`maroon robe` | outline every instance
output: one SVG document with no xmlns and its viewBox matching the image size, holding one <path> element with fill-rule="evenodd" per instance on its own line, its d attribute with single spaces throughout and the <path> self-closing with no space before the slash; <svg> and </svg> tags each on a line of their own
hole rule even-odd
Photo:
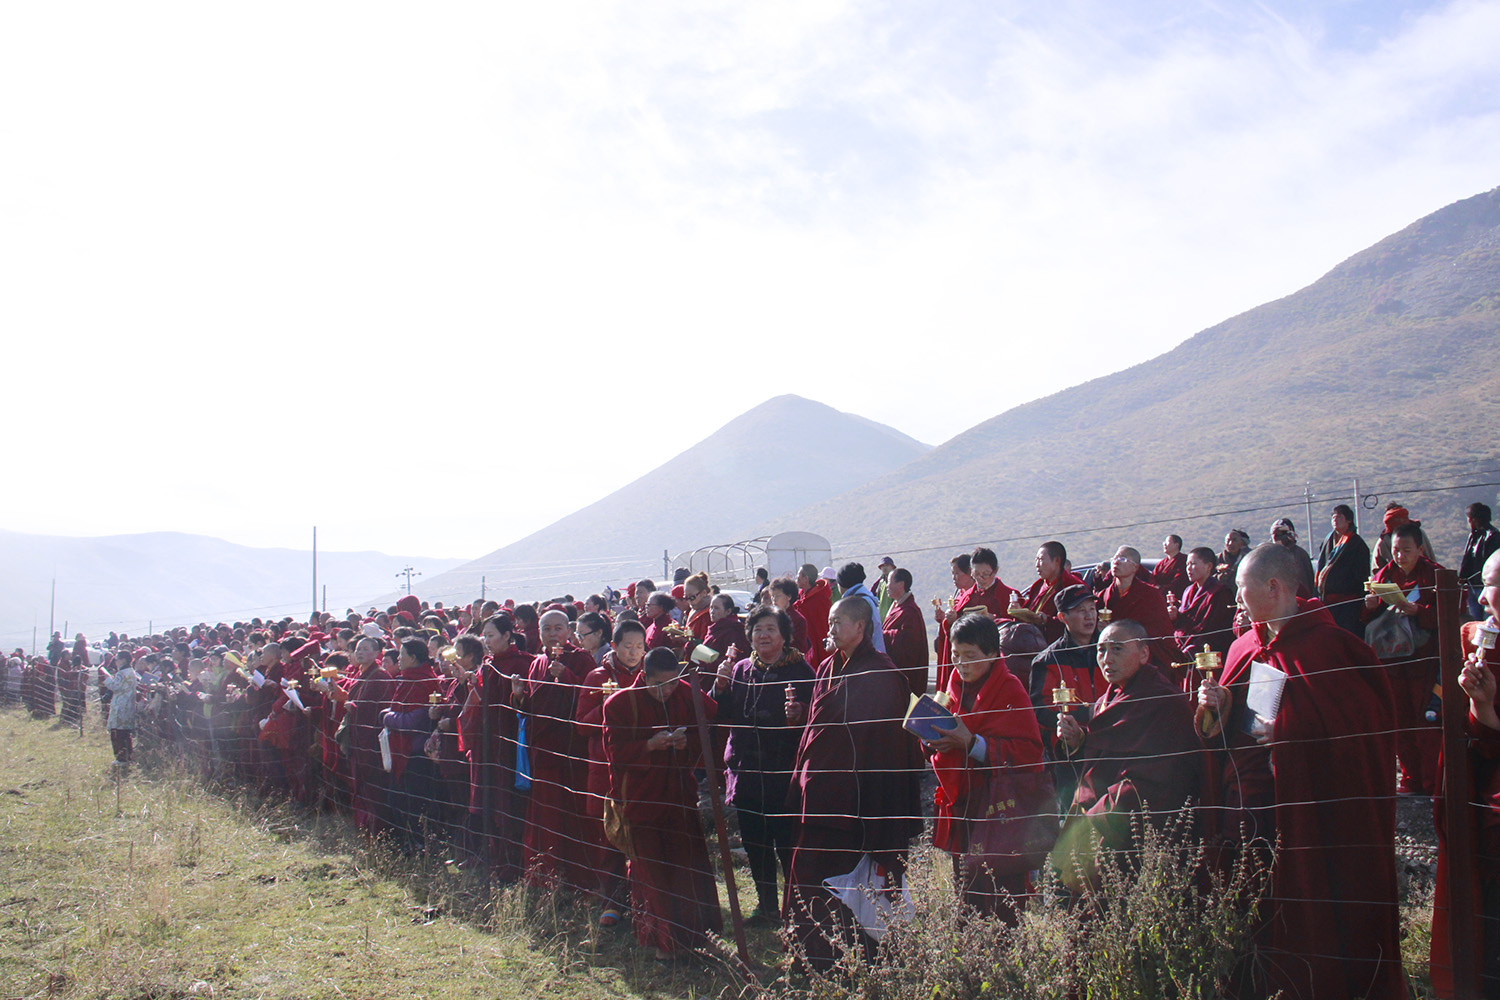
<svg viewBox="0 0 1500 1000">
<path fill-rule="evenodd" d="M 1003 583 L 997 575 L 988 590 L 981 591 L 976 583 L 963 591 L 954 602 L 954 623 L 968 611 L 985 610 L 997 621 L 1009 620 L 1008 610 L 1012 589 Z M 938 639 L 937 690 L 946 692 L 952 668 L 951 641 L 949 637 L 950 624 L 946 620 L 940 627 Z"/>
<path fill-rule="evenodd" d="M 1136 621 L 1146 629 L 1151 647 L 1151 661 L 1166 670 L 1176 661 L 1179 653 L 1171 620 L 1167 614 L 1164 594 L 1145 578 L 1145 574 L 1138 572 L 1133 578 L 1128 591 L 1122 592 L 1117 581 L 1111 579 L 1100 598 L 1101 605 L 1111 611 L 1113 621 L 1128 619 Z M 1169 675 L 1181 685 L 1184 679 L 1169 670 Z"/>
<path fill-rule="evenodd" d="M 830 967 L 834 956 L 832 941 L 842 937 L 858 941 L 849 922 L 849 912 L 830 892 L 822 880 L 850 872 L 867 852 L 890 873 L 904 874 L 910 841 L 923 830 L 919 780 L 926 767 L 917 740 L 901 726 L 911 697 L 906 679 L 887 655 L 876 651 L 868 640 L 848 657 L 838 652 L 818 668 L 808 717 L 795 758 L 785 811 L 800 820 L 782 919 L 816 968 Z"/>
<path fill-rule="evenodd" d="M 1472 804 L 1470 820 L 1474 829 L 1475 856 L 1468 861 L 1478 875 L 1475 918 L 1476 936 L 1472 946 L 1481 958 L 1482 992 L 1500 993 L 1500 730 L 1490 729 L 1479 722 L 1470 711 L 1467 720 L 1471 788 L 1464 798 Z M 1432 920 L 1429 966 L 1434 994 L 1447 1000 L 1454 994 L 1450 948 L 1451 930 L 1448 912 L 1448 870 L 1452 862 L 1445 823 L 1442 794 L 1434 798 L 1434 818 L 1439 844 Z M 1478 621 L 1462 625 L 1461 638 L 1465 661 L 1475 652 Z M 1500 678 L 1500 648 L 1488 650 L 1484 659 L 1492 673 Z"/>
<path fill-rule="evenodd" d="M 929 684 L 928 667 L 930 657 L 925 618 L 914 597 L 908 592 L 902 600 L 894 604 L 886 616 L 882 627 L 887 654 L 899 670 L 906 675 L 911 692 L 919 696 L 926 692 Z"/>
<path fill-rule="evenodd" d="M 684 640 L 672 636 L 665 629 L 675 624 L 669 614 L 663 613 L 654 618 L 642 620 L 646 627 L 646 643 L 648 651 L 652 649 L 665 647 L 677 650 L 683 646 Z"/>
<path fill-rule="evenodd" d="M 524 863 L 528 879 L 545 884 L 557 882 L 583 892 L 594 888 L 588 865 L 588 841 L 579 834 L 583 816 L 581 799 L 587 779 L 586 745 L 575 724 L 578 689 L 594 666 L 592 655 L 570 644 L 562 648 L 558 660 L 563 669 L 560 676 L 553 678 L 551 652 L 532 659 L 525 694 L 518 707 L 527 717 L 527 736 L 531 783 L 524 839 Z"/>
<path fill-rule="evenodd" d="M 501 654 L 487 657 L 459 719 L 460 742 L 470 762 L 470 812 L 478 816 L 481 846 L 500 880 L 510 882 L 521 875 L 521 849 L 525 825 L 525 795 L 515 787 L 519 717 L 511 701 L 512 678 L 529 676 L 532 657 L 513 645 Z"/>
<path fill-rule="evenodd" d="M 711 622 L 703 637 L 703 644 L 708 646 L 723 656 L 727 653 L 731 645 L 737 647 L 741 658 L 749 653 L 750 647 L 749 640 L 742 623 L 736 614 L 728 614 L 715 622 Z"/>
<path fill-rule="evenodd" d="M 1175 556 L 1162 558 L 1150 572 L 1150 582 L 1164 593 L 1170 592 L 1180 600 L 1183 593 L 1191 582 L 1186 569 L 1186 557 L 1180 550 Z"/>
<path fill-rule="evenodd" d="M 1172 678 L 1148 662 L 1123 686 L 1110 685 L 1092 708 L 1082 745 L 1069 757 L 1081 771 L 1072 808 L 1090 819 L 1108 847 L 1123 848 L 1129 844 L 1129 815 L 1148 809 L 1150 818 L 1157 823 L 1181 809 L 1189 798 L 1196 798 L 1201 784 L 1202 758 L 1193 723 L 1193 705 Z"/>
<path fill-rule="evenodd" d="M 1441 566 L 1420 555 L 1411 574 L 1404 573 L 1393 560 L 1373 573 L 1372 581 L 1398 584 L 1406 595 L 1416 586 L 1420 593 L 1414 603 L 1419 610 L 1411 620 L 1415 626 L 1428 631 L 1429 639 L 1417 647 L 1411 658 L 1386 663 L 1396 707 L 1396 751 L 1402 789 L 1432 795 L 1438 780 L 1437 763 L 1441 742 L 1441 724 L 1427 723 L 1424 712 L 1433 695 L 1438 676 L 1436 572 Z M 1381 614 L 1397 614 L 1382 602 L 1376 610 L 1361 609 L 1361 617 L 1367 622 Z"/>
<path fill-rule="evenodd" d="M 1315 602 L 1299 600 L 1299 612 L 1271 639 L 1260 625 L 1232 644 L 1223 679 L 1234 699 L 1220 732 L 1205 742 L 1215 750 L 1204 814 L 1208 835 L 1233 847 L 1244 829 L 1270 843 L 1281 837 L 1269 897 L 1263 905 L 1268 920 L 1261 955 L 1267 962 L 1272 987 L 1282 989 L 1287 1000 L 1341 1000 L 1367 996 L 1373 1000 L 1391 1000 L 1407 996 L 1399 943 L 1400 917 L 1395 856 L 1394 713 L 1387 675 L 1368 645 L 1336 625 L 1326 608 Z M 1288 674 L 1268 745 L 1257 744 L 1245 731 L 1246 684 L 1252 661 L 1264 662 Z"/>
<path fill-rule="evenodd" d="M 350 756 L 350 780 L 354 819 L 360 828 L 374 832 L 379 829 L 390 783 L 388 774 L 383 769 L 378 737 L 381 727 L 381 713 L 387 708 L 394 693 L 395 680 L 378 661 L 364 671 L 350 687 L 344 710 L 348 716 L 352 737 Z"/>
<path fill-rule="evenodd" d="M 832 592 L 830 582 L 819 578 L 809 589 L 800 592 L 792 607 L 805 619 L 809 648 L 806 652 L 810 665 L 816 666 L 829 655 L 824 647 L 832 605 Z"/>
<path fill-rule="evenodd" d="M 808 658 L 811 650 L 811 642 L 808 625 L 806 620 L 795 606 L 789 605 L 785 612 L 792 623 L 793 633 L 792 646 L 804 654 L 804 658 Z"/>
<path fill-rule="evenodd" d="M 420 710 L 425 714 L 430 707 L 430 696 L 439 690 L 441 680 L 430 662 L 398 673 L 389 706 L 394 713 L 406 713 Z M 406 730 L 392 730 L 389 739 L 392 761 L 391 780 L 393 784 L 401 780 L 410 758 L 419 747 L 420 740 L 426 736 Z"/>
<path fill-rule="evenodd" d="M 1233 624 L 1236 611 L 1234 594 L 1211 574 L 1203 585 L 1192 583 L 1181 593 L 1177 618 L 1173 620 L 1174 637 L 1178 650 L 1178 659 L 1189 659 L 1195 652 L 1208 648 L 1224 656 L 1234 640 Z M 1190 689 L 1196 689 L 1198 679 L 1190 676 L 1184 680 Z"/>
<path fill-rule="evenodd" d="M 576 712 L 578 728 L 586 745 L 587 763 L 586 792 L 583 797 L 583 835 L 590 846 L 589 857 L 595 878 L 595 894 L 605 907 L 623 912 L 625 900 L 626 858 L 607 838 L 603 824 L 604 802 L 609 797 L 609 769 L 604 747 L 604 683 L 613 683 L 617 690 L 635 686 L 640 671 L 629 670 L 616 662 L 614 654 L 611 650 L 605 656 L 602 663 L 587 674 L 578 693 Z"/>
<path fill-rule="evenodd" d="M 723 933 L 717 887 L 698 815 L 695 768 L 703 766 L 704 750 L 699 740 L 693 698 L 699 699 L 708 718 L 713 719 L 718 707 L 686 681 L 678 678 L 665 702 L 658 700 L 647 687 L 637 686 L 617 691 L 604 702 L 604 740 L 609 763 L 612 798 L 622 806 L 632 848 L 628 866 L 635 937 L 640 944 L 667 952 L 703 947 L 707 932 Z M 662 730 L 686 728 L 687 748 L 648 750 L 647 741 Z"/>
<path fill-rule="evenodd" d="M 1066 569 L 1060 573 L 1057 579 L 1050 583 L 1039 577 L 1021 595 L 1020 602 L 1024 607 L 1041 616 L 1045 621 L 1039 625 L 1049 645 L 1061 638 L 1065 630 L 1065 626 L 1057 617 L 1058 613 L 1055 602 L 1056 594 L 1066 587 L 1083 583 L 1081 578 Z"/>
</svg>

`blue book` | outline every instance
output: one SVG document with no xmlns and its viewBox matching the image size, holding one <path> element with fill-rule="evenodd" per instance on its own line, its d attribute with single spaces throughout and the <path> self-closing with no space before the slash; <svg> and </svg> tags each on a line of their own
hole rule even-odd
<svg viewBox="0 0 1500 1000">
<path fill-rule="evenodd" d="M 920 696 L 912 695 L 903 724 L 904 728 L 911 732 L 923 741 L 930 742 L 956 729 L 957 721 L 953 713 L 938 700 L 926 693 Z"/>
</svg>

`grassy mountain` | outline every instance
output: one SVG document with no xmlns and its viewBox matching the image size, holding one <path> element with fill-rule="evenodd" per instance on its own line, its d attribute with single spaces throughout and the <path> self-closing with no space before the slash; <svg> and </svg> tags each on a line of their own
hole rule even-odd
<svg viewBox="0 0 1500 1000">
<path fill-rule="evenodd" d="M 696 445 L 606 497 L 525 538 L 423 583 L 422 596 L 450 602 L 477 597 L 483 577 L 489 593 L 526 598 L 572 592 L 580 596 L 605 585 L 662 573 L 662 553 L 743 539 L 744 526 L 817 501 L 911 461 L 930 447 L 886 426 L 792 394 L 775 397 L 739 416 Z"/>
<path fill-rule="evenodd" d="M 946 560 L 968 542 L 1000 543 L 1002 577 L 1020 583 L 1032 578 L 1031 558 L 1040 539 L 1060 536 L 1081 563 L 1130 543 L 1155 556 L 1164 533 L 1175 530 L 1193 544 L 1220 544 L 1228 527 L 1244 527 L 1259 543 L 1275 516 L 1292 515 L 1309 550 L 1322 541 L 1330 506 L 1351 495 L 1354 476 L 1375 507 L 1361 512 L 1361 531 L 1373 539 L 1385 500 L 1400 499 L 1427 524 L 1440 558 L 1454 566 L 1467 536 L 1461 509 L 1475 498 L 1495 505 L 1496 487 L 1435 490 L 1465 483 L 1495 480 L 1500 461 L 1494 425 L 1500 378 L 1500 188 L 1445 207 L 1349 259 L 1311 286 L 1208 328 L 1161 357 L 1018 407 L 978 425 L 904 466 L 836 497 L 755 524 L 762 530 L 798 527 L 829 536 L 837 559 L 906 551 L 897 561 L 911 566 L 925 595 L 947 586 Z M 1302 496 L 1312 483 L 1316 539 L 1308 540 Z M 1060 338 L 1058 364 L 1067 364 L 1067 341 Z M 1142 521 L 1165 523 L 1097 530 Z"/>
<path fill-rule="evenodd" d="M 306 615 L 312 595 L 312 560 L 310 551 L 245 547 L 214 538 L 178 533 L 152 533 L 102 537 L 59 537 L 0 531 L 0 564 L 8 570 L 0 579 L 0 644 L 8 651 L 19 645 L 30 649 L 33 624 L 43 645 L 46 641 L 52 581 L 56 580 L 56 627 L 96 638 L 111 631 L 144 632 L 149 621 L 161 626 L 196 622 Z M 395 573 L 411 561 L 431 574 L 458 564 L 459 560 L 412 559 L 371 552 L 319 552 L 318 564 L 320 591 L 326 585 L 330 611 L 341 612 L 352 602 L 393 584 Z"/>
</svg>

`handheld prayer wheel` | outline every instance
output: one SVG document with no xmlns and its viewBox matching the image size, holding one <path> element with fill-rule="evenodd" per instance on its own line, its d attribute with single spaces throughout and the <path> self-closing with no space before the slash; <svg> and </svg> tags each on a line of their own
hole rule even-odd
<svg viewBox="0 0 1500 1000">
<path fill-rule="evenodd" d="M 319 672 L 321 677 L 326 680 L 331 680 L 337 676 L 339 669 L 335 666 L 323 666 Z"/>
<path fill-rule="evenodd" d="M 1487 619 L 1478 627 L 1476 635 L 1476 644 L 1479 649 L 1490 650 L 1496 648 L 1497 641 L 1500 637 L 1500 630 L 1494 619 Z"/>
<path fill-rule="evenodd" d="M 438 705 L 442 703 L 443 697 L 441 693 L 436 690 L 429 695 L 429 705 Z"/>
<path fill-rule="evenodd" d="M 442 660 L 449 663 L 455 662 L 458 656 L 456 646 L 452 645 L 447 645 L 440 649 L 439 655 Z"/>
<path fill-rule="evenodd" d="M 615 681 L 606 679 L 601 685 L 601 689 L 606 697 L 614 693 L 618 690 L 618 685 Z"/>
<path fill-rule="evenodd" d="M 1054 706 L 1058 707 L 1060 711 L 1066 713 L 1069 707 L 1078 703 L 1077 695 L 1065 682 L 1061 682 L 1053 693 L 1052 699 Z"/>
<path fill-rule="evenodd" d="M 1098 621 L 1101 627 L 1108 624 L 1112 621 L 1112 611 L 1106 607 L 1100 607 L 1097 613 L 1098 617 Z"/>
<path fill-rule="evenodd" d="M 1222 667 L 1222 658 L 1218 652 L 1211 650 L 1204 650 L 1195 654 L 1194 665 L 1208 682 L 1212 683 L 1216 674 Z M 1199 729 L 1202 735 L 1207 736 L 1217 721 L 1217 713 L 1211 710 L 1206 712 L 1200 721 Z"/>
</svg>

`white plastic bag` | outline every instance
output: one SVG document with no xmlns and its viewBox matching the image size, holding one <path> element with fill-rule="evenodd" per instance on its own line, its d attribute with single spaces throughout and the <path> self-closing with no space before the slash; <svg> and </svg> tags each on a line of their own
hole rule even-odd
<svg viewBox="0 0 1500 1000">
<path fill-rule="evenodd" d="M 890 925 L 910 921 L 914 915 L 914 907 L 904 878 L 894 880 L 893 885 L 888 872 L 876 862 L 872 855 L 865 853 L 852 871 L 844 875 L 825 879 L 824 883 L 838 900 L 848 908 L 863 931 L 876 941 L 880 941 Z"/>
</svg>

